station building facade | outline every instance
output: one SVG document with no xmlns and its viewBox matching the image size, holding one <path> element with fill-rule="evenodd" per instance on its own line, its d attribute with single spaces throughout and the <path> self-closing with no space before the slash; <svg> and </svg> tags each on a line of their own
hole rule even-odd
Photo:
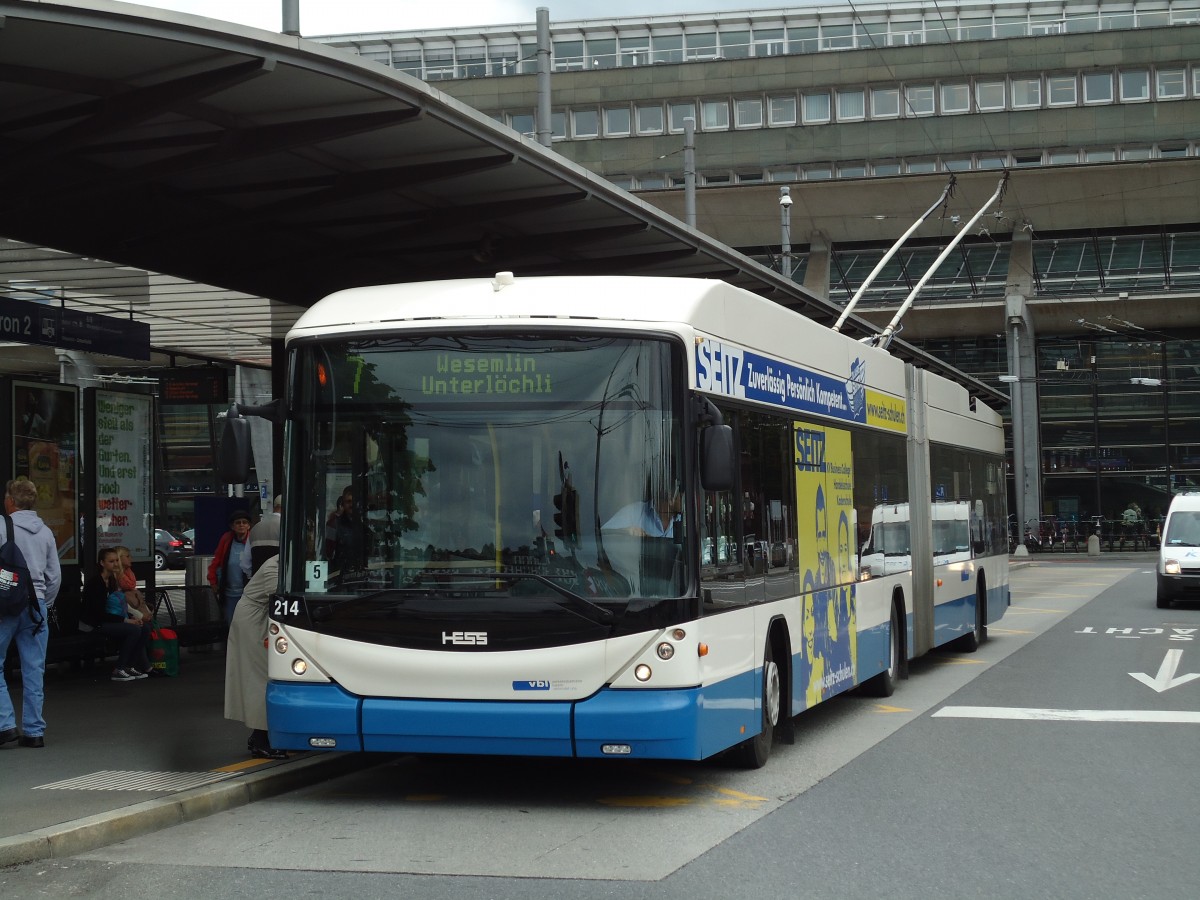
<svg viewBox="0 0 1200 900">
<path fill-rule="evenodd" d="M 1117 519 L 1132 500 L 1153 520 L 1175 492 L 1200 484 L 1200 70 L 1200 0 L 964 2 L 847 4 L 550 22 L 551 148 L 683 220 L 694 204 L 696 229 L 790 274 L 810 290 L 843 304 L 855 295 L 894 243 L 950 187 L 949 196 L 895 253 L 860 297 L 854 312 L 883 326 L 966 222 L 973 226 L 923 286 L 902 324 L 902 337 L 1011 394 L 1016 415 L 1013 503 L 1021 518 L 1073 522 Z M 536 140 L 537 34 L 533 23 L 438 32 L 408 31 L 315 38 L 419 78 Z M 685 173 L 687 118 L 693 120 L 695 173 Z M 995 191 L 1001 197 L 975 218 Z M 793 204 L 778 204 L 785 186 Z"/>
</svg>

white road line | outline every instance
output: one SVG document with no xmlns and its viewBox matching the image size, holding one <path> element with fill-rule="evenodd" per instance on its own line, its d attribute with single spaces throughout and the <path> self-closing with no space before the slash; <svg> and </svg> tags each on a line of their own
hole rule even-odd
<svg viewBox="0 0 1200 900">
<path fill-rule="evenodd" d="M 1194 711 L 1110 710 L 1078 710 L 965 706 L 947 706 L 933 713 L 933 717 L 1051 721 L 1146 723 L 1171 723 L 1200 724 L 1200 712 Z"/>
</svg>

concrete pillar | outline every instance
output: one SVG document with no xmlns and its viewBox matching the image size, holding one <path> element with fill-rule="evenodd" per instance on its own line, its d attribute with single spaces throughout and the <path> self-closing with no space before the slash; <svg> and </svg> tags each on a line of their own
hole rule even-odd
<svg viewBox="0 0 1200 900">
<path fill-rule="evenodd" d="M 1006 298 L 1006 328 L 1008 359 L 1008 372 L 1010 380 L 1013 439 L 1013 465 L 1016 507 L 1015 511 L 1021 535 L 1029 519 L 1040 518 L 1042 511 L 1038 398 L 1037 383 L 1036 337 L 1025 295 L 1011 292 Z"/>
<path fill-rule="evenodd" d="M 829 288 L 831 265 L 831 242 L 827 234 L 818 230 L 813 230 L 809 236 L 809 253 L 803 286 L 812 293 L 820 297 L 828 299 L 830 292 Z"/>
</svg>

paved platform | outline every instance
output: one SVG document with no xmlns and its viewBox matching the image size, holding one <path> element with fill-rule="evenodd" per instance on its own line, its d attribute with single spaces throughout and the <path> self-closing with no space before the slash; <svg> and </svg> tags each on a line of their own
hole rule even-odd
<svg viewBox="0 0 1200 900">
<path fill-rule="evenodd" d="M 273 761 L 250 759 L 245 746 L 249 731 L 240 723 L 223 719 L 225 655 L 218 648 L 202 652 L 184 649 L 178 677 L 151 678 L 130 682 L 111 682 L 109 666 L 78 668 L 63 664 L 48 668 L 45 684 L 46 747 L 42 749 L 24 748 L 13 742 L 0 748 L 0 866 L 82 852 L 381 762 L 380 755 L 311 752 L 291 755 L 287 760 Z M 9 689 L 19 704 L 19 678 L 9 678 Z"/>
<path fill-rule="evenodd" d="M 183 649 L 179 676 L 112 683 L 108 666 L 77 668 L 61 663 L 46 671 L 46 748 L 34 751 L 11 743 L 0 748 L 0 866 L 53 857 L 65 857 L 386 761 L 390 756 L 315 752 L 294 754 L 284 761 L 253 760 L 246 752 L 247 728 L 223 717 L 225 659 L 220 647 Z M 1084 553 L 1037 553 L 1012 560 L 1014 567 L 1047 564 L 1128 563 L 1153 567 L 1157 554 L 1141 551 L 1088 556 Z M 19 680 L 11 678 L 10 689 L 19 699 Z"/>
</svg>

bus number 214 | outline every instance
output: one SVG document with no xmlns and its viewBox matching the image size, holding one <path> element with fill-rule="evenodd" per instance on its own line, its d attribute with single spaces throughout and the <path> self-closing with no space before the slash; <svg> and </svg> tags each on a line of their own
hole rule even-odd
<svg viewBox="0 0 1200 900">
<path fill-rule="evenodd" d="M 299 601 L 296 599 L 291 599 L 283 597 L 275 597 L 273 604 L 272 618 L 278 619 L 293 616 L 297 616 L 300 614 Z"/>
</svg>

